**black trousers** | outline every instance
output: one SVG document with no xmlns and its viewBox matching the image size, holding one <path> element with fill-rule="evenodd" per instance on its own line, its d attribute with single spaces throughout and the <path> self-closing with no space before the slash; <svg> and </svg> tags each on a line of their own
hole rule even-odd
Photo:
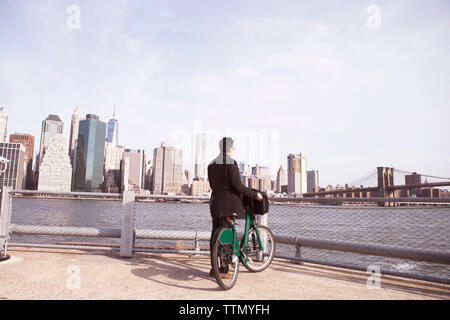
<svg viewBox="0 0 450 320">
<path fill-rule="evenodd" d="M 234 222 L 234 217 L 228 217 L 231 219 L 229 220 L 228 221 L 226 217 L 222 218 L 214 218 L 213 216 L 212 221 L 212 230 L 210 240 L 210 247 L 211 265 L 212 268 L 212 251 L 215 239 L 214 238 L 215 232 L 222 227 L 225 227 L 230 228 L 233 226 Z"/>
</svg>

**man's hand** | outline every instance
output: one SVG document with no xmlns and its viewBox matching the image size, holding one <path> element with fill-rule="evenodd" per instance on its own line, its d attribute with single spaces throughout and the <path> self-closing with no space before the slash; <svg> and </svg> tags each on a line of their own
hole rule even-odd
<svg viewBox="0 0 450 320">
<path fill-rule="evenodd" d="M 263 199 L 263 198 L 262 194 L 258 192 L 257 195 L 257 199 L 258 201 L 262 201 Z"/>
</svg>

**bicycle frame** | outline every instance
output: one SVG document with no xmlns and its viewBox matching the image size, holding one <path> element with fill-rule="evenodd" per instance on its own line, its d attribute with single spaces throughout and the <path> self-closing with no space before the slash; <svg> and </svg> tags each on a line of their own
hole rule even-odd
<svg viewBox="0 0 450 320">
<path fill-rule="evenodd" d="M 264 249 L 260 237 L 255 218 L 251 212 L 247 211 L 246 213 L 245 226 L 245 231 L 242 245 L 241 247 L 239 242 L 235 226 L 233 225 L 231 229 L 224 231 L 221 235 L 220 240 L 222 244 L 232 244 L 233 250 L 233 256 L 238 257 L 245 266 L 247 262 L 246 256 L 242 253 L 243 249 L 248 246 L 249 238 L 249 232 L 251 227 L 254 228 L 257 236 L 258 244 L 262 250 Z"/>
</svg>

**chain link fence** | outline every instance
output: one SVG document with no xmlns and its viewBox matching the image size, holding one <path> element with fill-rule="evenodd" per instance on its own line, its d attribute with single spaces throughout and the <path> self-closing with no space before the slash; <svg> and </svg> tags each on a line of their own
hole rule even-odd
<svg viewBox="0 0 450 320">
<path fill-rule="evenodd" d="M 120 232 L 122 209 L 122 201 L 119 199 L 89 199 L 45 198 L 22 196 L 12 196 L 12 213 L 11 220 L 13 235 L 12 233 L 10 242 L 19 243 L 43 245 L 73 245 L 85 246 L 89 245 L 119 247 L 120 243 Z M 118 237 L 88 236 L 81 236 L 75 235 L 80 233 L 80 228 L 87 228 L 103 229 L 104 233 L 109 230 L 112 236 L 114 234 L 113 230 L 119 230 Z M 61 235 L 45 235 L 50 230 L 54 233 L 54 230 L 58 231 Z M 87 229 L 85 234 L 90 234 Z M 49 229 L 48 227 L 57 227 Z"/>
<path fill-rule="evenodd" d="M 276 203 L 272 202 L 268 216 L 268 225 L 277 237 L 291 237 L 382 246 L 393 246 L 414 249 L 421 249 L 450 254 L 450 207 L 428 206 L 406 206 L 384 207 L 365 205 L 335 205 L 315 203 L 312 199 L 309 204 L 297 203 Z M 11 243 L 58 245 L 93 245 L 119 247 L 122 212 L 122 202 L 120 197 L 106 197 L 102 195 L 97 198 L 83 199 L 58 197 L 46 198 L 15 194 L 12 199 L 12 233 Z M 190 197 L 173 199 L 169 197 L 137 197 L 135 202 L 136 236 L 135 248 L 152 250 L 189 250 L 200 249 L 206 254 L 209 249 L 209 238 L 212 223 L 208 201 L 204 199 Z M 307 261 L 314 261 L 332 265 L 337 264 L 365 270 L 370 266 L 377 266 L 384 272 L 411 274 L 439 279 L 450 282 L 450 269 L 449 265 L 311 248 L 304 246 L 299 250 L 295 246 L 279 243 L 277 247 L 277 256 L 288 257 L 296 256 Z M 45 233 L 45 227 L 60 227 L 62 235 L 37 235 L 34 233 Z M 86 228 L 89 235 L 75 235 L 80 229 L 70 232 L 70 228 Z M 238 231 L 243 232 L 245 220 L 238 220 Z M 89 228 L 101 229 L 97 237 Z"/>
<path fill-rule="evenodd" d="M 155 230 L 160 231 L 161 237 L 169 230 L 178 231 L 175 235 L 178 239 L 169 240 L 157 239 L 144 239 L 137 237 L 136 242 L 136 248 L 166 249 L 187 250 L 193 250 L 197 247 L 195 241 L 191 240 L 181 240 L 183 234 L 179 231 L 191 231 L 191 236 L 195 237 L 195 232 L 201 232 L 202 238 L 209 237 L 212 221 L 209 211 L 209 203 L 184 203 L 176 201 L 166 201 L 162 202 L 152 199 L 148 200 L 147 199 L 137 200 L 136 207 L 136 230 Z M 209 243 L 204 240 L 199 243 L 200 250 L 209 250 Z"/>
<path fill-rule="evenodd" d="M 287 235 L 303 238 L 334 241 L 342 241 L 362 245 L 393 246 L 412 249 L 420 249 L 441 252 L 450 253 L 450 207 L 428 207 L 406 206 L 388 207 L 347 205 L 343 206 L 313 204 L 309 205 L 296 205 L 272 204 L 270 210 L 269 225 L 275 235 Z M 370 266 L 376 266 L 385 272 L 398 273 L 408 273 L 450 280 L 450 266 L 439 264 L 352 253 L 301 247 L 301 258 L 329 264 L 339 264 L 365 270 Z M 277 249 L 278 255 L 292 256 L 299 252 L 291 245 L 278 244 Z"/>
</svg>

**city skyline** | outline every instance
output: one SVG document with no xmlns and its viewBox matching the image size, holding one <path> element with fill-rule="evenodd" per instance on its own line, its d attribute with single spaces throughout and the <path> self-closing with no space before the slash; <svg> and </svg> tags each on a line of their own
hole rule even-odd
<svg viewBox="0 0 450 320">
<path fill-rule="evenodd" d="M 270 168 L 258 165 L 258 163 L 250 164 L 239 161 L 238 163 L 240 170 L 242 181 L 245 185 L 249 184 L 249 187 L 261 188 L 261 190 L 274 190 L 278 189 L 277 184 L 279 170 L 274 173 L 270 171 Z M 301 184 L 301 192 L 295 192 L 293 186 L 289 188 L 289 184 L 285 185 L 287 193 L 295 193 L 299 194 L 304 193 L 303 189 L 308 189 L 310 193 L 310 174 L 314 174 L 316 178 L 311 178 L 311 180 L 315 180 L 313 188 L 319 188 L 324 189 L 335 188 L 339 189 L 348 183 L 337 183 L 336 185 L 326 184 L 318 185 L 318 170 L 311 170 L 313 171 L 306 170 L 306 157 L 301 153 L 297 155 L 291 154 L 287 155 L 287 163 L 286 168 L 293 166 L 299 166 L 304 177 L 299 179 L 301 182 L 296 181 L 299 177 L 291 177 L 292 184 Z M 112 166 L 110 165 L 114 164 L 110 161 L 116 162 L 122 160 L 122 155 L 118 161 L 118 158 L 120 149 L 122 154 L 124 151 L 133 152 L 145 152 L 145 150 L 133 149 L 125 148 L 125 146 L 118 146 L 111 143 L 108 138 L 108 133 L 106 129 L 106 122 L 105 125 L 105 145 L 103 146 L 105 151 L 104 162 L 104 168 L 103 179 L 106 184 L 106 179 L 111 179 L 111 176 L 108 177 L 108 171 L 111 169 L 118 170 L 117 166 L 120 167 L 120 163 Z M 64 121 L 61 120 L 58 115 L 51 114 L 42 121 L 41 134 L 41 140 L 45 140 L 45 138 L 49 133 L 45 130 L 49 121 L 53 124 L 59 128 L 51 131 L 56 131 L 63 132 Z M 195 150 L 195 157 L 197 162 L 198 153 L 205 155 L 204 147 L 206 136 L 203 132 L 202 134 L 196 134 Z M 99 116 L 94 114 L 88 113 L 90 114 L 86 114 L 86 120 L 94 120 L 101 123 Z M 16 136 L 27 136 L 27 139 L 33 138 L 34 143 L 34 137 L 29 134 L 20 134 L 16 133 L 10 133 L 10 140 Z M 144 170 L 144 166 L 142 166 L 141 186 L 138 189 L 144 190 L 144 180 L 146 179 Z M 73 126 L 78 127 L 78 123 L 74 123 L 74 116 L 72 116 L 71 131 L 71 139 L 68 141 L 69 145 L 72 141 Z M 80 114 L 78 106 L 73 113 L 78 116 L 79 121 L 84 121 Z M 297 158 L 302 159 L 302 164 L 292 164 L 293 159 Z M 354 184 L 348 184 L 351 187 L 359 187 L 363 185 Z M 441 178 L 432 176 L 424 175 L 429 178 L 447 179 L 449 178 Z M 184 172 L 190 172 L 190 170 L 181 166 Z M 408 184 L 408 174 L 405 177 L 405 184 Z M 271 179 L 267 181 L 256 182 L 256 180 L 265 180 L 267 179 Z M 202 147 L 199 150 L 198 145 L 200 140 Z M 72 180 L 75 181 L 75 172 L 74 170 Z M 261 169 L 264 170 L 264 174 L 258 173 Z M 401 174 L 408 173 L 402 170 L 399 170 Z M 286 176 L 286 181 L 289 181 L 289 173 Z M 118 149 L 117 151 L 107 150 L 113 148 Z M 36 152 L 36 157 L 38 160 L 39 152 Z M 163 141 L 161 145 L 167 145 L 167 143 Z M 65 138 L 63 134 L 59 133 L 58 135 Z M 114 121 L 118 122 L 118 120 L 114 116 Z M 96 136 L 95 140 L 99 140 L 99 136 Z M 280 169 L 284 169 L 282 164 L 279 169 Z M 365 181 L 371 180 L 366 177 Z M 272 188 L 267 186 L 273 184 Z M 44 149 L 48 146 L 45 146 L 40 149 Z M 178 149 L 182 152 L 183 152 L 183 149 Z M 194 166 L 194 170 L 196 170 L 196 166 Z M 37 175 L 35 179 L 39 179 Z M 157 146 L 154 150 L 158 149 Z M 144 159 L 143 162 L 147 163 Z M 199 180 L 202 180 L 201 176 Z M 117 184 L 116 187 L 120 187 Z"/>
<path fill-rule="evenodd" d="M 50 133 L 58 132 L 42 150 L 45 150 L 42 165 L 38 165 L 38 169 L 43 171 L 38 176 L 38 190 L 47 191 L 67 191 L 75 189 L 88 191 L 118 192 L 122 190 L 134 190 L 138 192 L 150 192 L 158 194 L 186 194 L 199 195 L 209 191 L 209 183 L 203 178 L 196 176 L 190 185 L 190 171 L 182 168 L 182 149 L 170 147 L 163 140 L 160 147 L 154 149 L 153 161 L 146 162 L 144 150 L 128 149 L 112 144 L 107 137 L 106 125 L 94 114 L 87 114 L 85 119 L 75 124 L 72 117 L 71 140 L 76 124 L 80 129 L 76 142 L 77 154 L 73 176 L 76 180 L 72 187 L 72 168 L 68 149 L 63 134 L 63 121 L 56 115 L 49 115 L 42 123 L 41 144 Z M 286 193 L 290 195 L 298 196 L 318 192 L 325 196 L 335 195 L 359 197 L 386 196 L 408 197 L 413 196 L 438 197 L 446 196 L 448 192 L 434 187 L 448 186 L 448 184 L 437 183 L 426 185 L 422 188 L 416 186 L 422 183 L 422 174 L 398 170 L 400 174 L 404 174 L 405 183 L 408 187 L 400 185 L 394 186 L 394 175 L 398 171 L 391 167 L 380 167 L 344 187 L 328 185 L 324 188 L 320 187 L 318 170 L 307 170 L 307 158 L 301 153 L 297 155 L 289 154 L 287 158 L 288 177 L 283 185 L 280 173 L 284 171 L 282 165 L 278 171 L 276 180 L 272 180 L 269 168 L 257 164 L 250 169 L 250 165 L 239 162 L 242 183 L 248 187 L 272 193 Z M 20 190 L 28 179 L 29 155 L 33 148 L 34 137 L 28 134 L 16 134 L 10 134 L 10 142 L 18 140 L 16 144 L 27 155 L 21 160 L 16 156 L 6 153 L 7 160 L 22 169 L 10 178 L 17 180 Z M 196 136 L 196 163 L 200 154 L 204 154 L 204 148 L 199 148 L 198 140 L 206 141 L 206 134 Z M 366 182 L 376 175 L 378 183 L 377 188 L 363 188 L 362 182 Z M 449 178 L 441 178 L 434 176 L 425 175 L 425 185 L 428 178 L 449 180 Z M 15 144 L 7 143 L 1 147 L 2 152 Z M 81 185 L 80 169 L 87 180 Z M 78 116 L 78 107 L 73 114 Z M 52 130 L 48 128 L 52 125 L 56 127 Z M 123 152 L 122 158 L 117 157 Z"/>
<path fill-rule="evenodd" d="M 441 176 L 450 176 L 450 153 L 446 139 L 450 130 L 445 119 L 449 118 L 449 46 L 445 40 L 450 35 L 448 2 L 437 1 L 427 5 L 419 1 L 378 2 L 382 15 L 381 27 L 376 31 L 367 27 L 367 3 L 351 2 L 345 4 L 331 3 L 326 5 L 289 2 L 280 6 L 267 2 L 249 3 L 222 4 L 215 2 L 190 7 L 185 4 L 144 2 L 80 2 L 82 22 L 79 30 L 67 29 L 67 4 L 47 1 L 31 4 L 19 1 L 0 3 L 2 33 L 0 40 L 9 44 L 0 54 L 0 66 L 4 72 L 0 76 L 0 104 L 9 114 L 8 132 L 24 132 L 39 138 L 39 128 L 35 120 L 56 113 L 69 125 L 74 106 L 79 106 L 84 114 L 92 112 L 107 120 L 115 103 L 119 107 L 121 144 L 149 152 L 163 140 L 170 141 L 174 131 L 181 129 L 192 131 L 194 121 L 201 121 L 208 129 L 216 129 L 225 134 L 228 128 L 280 129 L 278 162 L 271 167 L 272 176 L 290 153 L 306 153 L 310 167 L 320 170 L 322 185 L 343 184 L 381 164 Z M 186 166 L 192 173 L 194 158 L 185 156 Z"/>
</svg>

